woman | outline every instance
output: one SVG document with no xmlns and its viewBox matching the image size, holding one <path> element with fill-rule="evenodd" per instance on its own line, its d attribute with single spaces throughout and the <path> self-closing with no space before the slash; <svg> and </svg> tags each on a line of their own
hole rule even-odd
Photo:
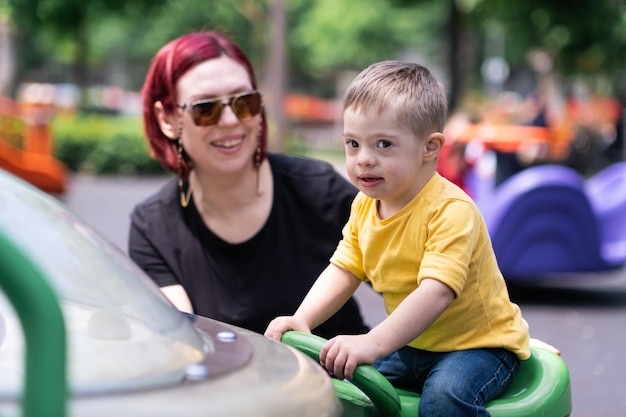
<svg viewBox="0 0 626 417">
<path fill-rule="evenodd" d="M 327 163 L 283 155 L 266 154 L 267 130 L 262 93 L 258 90 L 254 72 L 245 54 L 225 36 L 216 32 L 202 32 L 185 35 L 165 45 L 155 56 L 149 69 L 142 92 L 145 131 L 154 157 L 168 170 L 177 174 L 178 178 L 165 185 L 158 193 L 138 205 L 132 213 L 128 255 L 150 276 L 177 308 L 262 333 L 273 317 L 293 313 L 318 275 L 322 271 L 340 238 L 356 189 Z M 358 306 L 353 299 L 316 333 L 324 337 L 366 331 Z"/>
</svg>

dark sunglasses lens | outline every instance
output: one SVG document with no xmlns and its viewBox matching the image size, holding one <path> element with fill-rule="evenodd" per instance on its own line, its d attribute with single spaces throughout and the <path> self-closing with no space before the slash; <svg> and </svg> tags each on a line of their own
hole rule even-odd
<svg viewBox="0 0 626 417">
<path fill-rule="evenodd" d="M 201 126 L 207 126 L 218 123 L 220 118 L 223 106 L 222 102 L 217 100 L 211 100 L 193 104 L 192 109 L 193 119 L 195 124 Z"/>
<path fill-rule="evenodd" d="M 192 104 L 192 116 L 195 124 L 199 126 L 209 126 L 218 123 L 221 116 L 224 105 L 222 101 L 218 99 L 216 100 L 205 100 Z M 258 91 L 231 98 L 230 106 L 237 117 L 242 120 L 255 116 L 260 113 L 261 107 L 261 95 Z"/>
<path fill-rule="evenodd" d="M 231 105 L 233 111 L 239 119 L 246 119 L 257 115 L 260 113 L 261 105 L 261 94 L 258 92 L 253 92 L 236 97 L 233 101 Z"/>
</svg>

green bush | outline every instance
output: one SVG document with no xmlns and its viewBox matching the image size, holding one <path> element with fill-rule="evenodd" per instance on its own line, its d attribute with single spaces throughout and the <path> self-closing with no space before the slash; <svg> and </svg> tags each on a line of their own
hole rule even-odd
<svg viewBox="0 0 626 417">
<path fill-rule="evenodd" d="M 74 116 L 60 115 L 54 119 L 52 129 L 54 140 L 54 155 L 72 171 L 79 172 L 87 172 L 95 174 L 164 174 L 165 171 L 158 162 L 151 158 L 140 118 L 132 116 L 121 116 L 99 115 L 78 115 Z"/>
<path fill-rule="evenodd" d="M 98 114 L 64 115 L 60 114 L 53 121 L 52 128 L 54 140 L 54 155 L 73 172 L 86 172 L 97 175 L 104 174 L 136 175 L 147 174 L 168 174 L 158 162 L 151 158 L 141 119 L 136 116 L 121 116 Z M 287 139 L 285 153 L 300 155 L 334 161 L 343 161 L 343 149 L 322 149 L 309 145 L 306 140 L 292 132 Z"/>
</svg>

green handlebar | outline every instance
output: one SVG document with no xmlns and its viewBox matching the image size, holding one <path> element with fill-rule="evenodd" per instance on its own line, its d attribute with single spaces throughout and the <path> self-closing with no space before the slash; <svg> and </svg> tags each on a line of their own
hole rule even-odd
<svg viewBox="0 0 626 417">
<path fill-rule="evenodd" d="M 388 380 L 372 366 L 367 364 L 360 364 L 355 370 L 353 378 L 350 382 L 359 388 L 372 402 L 382 417 L 395 417 L 401 414 L 401 405 L 398 393 Z M 319 355 L 322 347 L 326 340 L 318 336 L 306 333 L 294 331 L 287 331 L 282 337 L 281 342 L 297 349 L 313 359 L 319 362 Z"/>
<path fill-rule="evenodd" d="M 55 294 L 42 273 L 25 254 L 0 232 L 0 286 L 12 304 L 21 322 L 26 346 L 26 369 L 22 400 L 22 417 L 65 417 L 67 388 L 66 383 L 66 339 L 65 326 L 61 310 Z"/>
</svg>

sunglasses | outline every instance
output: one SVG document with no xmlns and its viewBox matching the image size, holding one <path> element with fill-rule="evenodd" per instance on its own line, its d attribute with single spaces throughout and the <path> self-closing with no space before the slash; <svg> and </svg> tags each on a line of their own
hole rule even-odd
<svg viewBox="0 0 626 417">
<path fill-rule="evenodd" d="M 261 110 L 262 94 L 258 89 L 216 98 L 198 100 L 191 103 L 190 107 L 192 119 L 195 125 L 200 126 L 210 126 L 218 123 L 220 119 L 225 106 L 229 106 L 238 119 L 243 121 L 259 114 Z M 187 104 L 177 106 L 183 111 L 187 108 Z"/>
</svg>

